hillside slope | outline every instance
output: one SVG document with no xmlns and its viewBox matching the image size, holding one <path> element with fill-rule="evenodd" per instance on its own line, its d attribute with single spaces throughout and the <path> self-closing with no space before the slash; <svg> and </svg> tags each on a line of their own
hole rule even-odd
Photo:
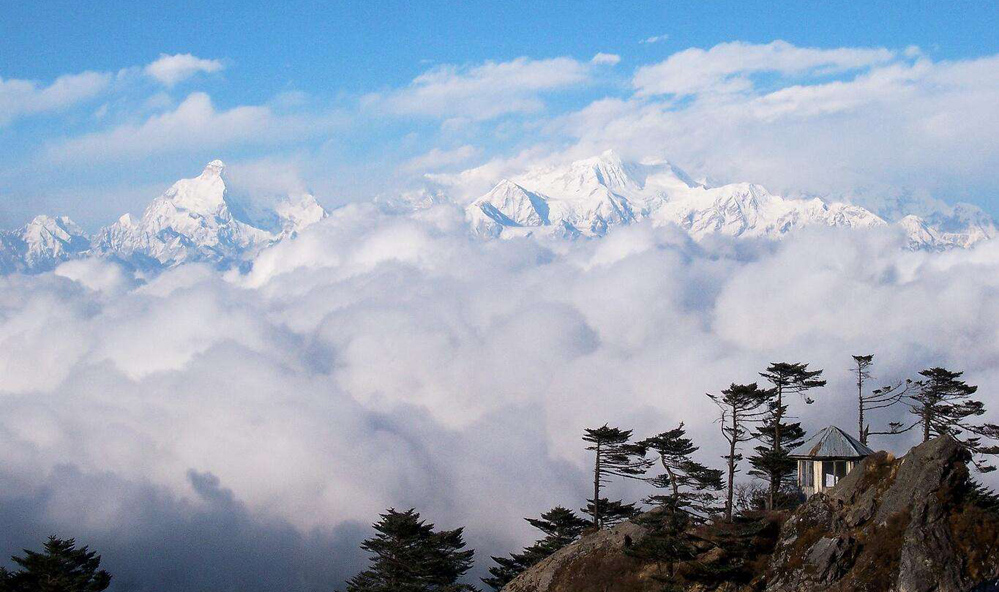
<svg viewBox="0 0 999 592">
<path fill-rule="evenodd" d="M 730 527 L 711 526 L 696 534 L 703 539 L 701 556 L 681 568 L 690 591 L 767 592 L 883 591 L 888 592 L 958 592 L 999 590 L 999 515 L 980 502 L 971 485 L 964 452 L 953 440 L 940 438 L 918 446 L 898 460 L 883 452 L 870 457 L 827 495 L 815 495 L 792 513 L 752 517 L 737 527 L 741 533 L 734 538 Z M 660 589 L 651 577 L 655 568 L 627 556 L 625 548 L 643 536 L 642 528 L 628 522 L 615 528 L 586 536 L 518 576 L 503 592 L 646 592 Z"/>
</svg>

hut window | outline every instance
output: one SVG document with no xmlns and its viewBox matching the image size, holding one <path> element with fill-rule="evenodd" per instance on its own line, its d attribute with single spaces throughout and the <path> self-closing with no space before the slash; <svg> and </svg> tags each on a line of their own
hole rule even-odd
<svg viewBox="0 0 999 592">
<path fill-rule="evenodd" d="M 846 461 L 825 461 L 822 463 L 823 471 L 823 487 L 831 487 L 837 483 L 842 478 L 846 476 L 847 470 L 847 465 Z"/>
<path fill-rule="evenodd" d="M 814 465 L 813 461 L 804 461 L 803 463 L 804 481 L 803 485 L 806 487 L 814 487 Z"/>
<path fill-rule="evenodd" d="M 822 461 L 823 482 L 822 487 L 831 487 L 836 484 L 835 467 L 835 461 Z"/>
</svg>

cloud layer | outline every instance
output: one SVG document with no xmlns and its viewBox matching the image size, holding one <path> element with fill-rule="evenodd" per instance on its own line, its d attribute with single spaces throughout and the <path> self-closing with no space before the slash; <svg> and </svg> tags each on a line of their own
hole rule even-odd
<svg viewBox="0 0 999 592">
<path fill-rule="evenodd" d="M 268 590 L 278 574 L 295 590 L 329 589 L 356 569 L 362 528 L 387 507 L 417 507 L 441 526 L 465 525 L 483 570 L 488 556 L 522 545 L 531 535 L 521 519 L 559 503 L 578 508 L 586 494 L 587 458 L 578 438 L 584 427 L 611 422 L 648 434 L 685 421 L 703 450 L 702 459 L 715 464 L 722 450 L 707 393 L 748 380 L 773 359 L 804 360 L 826 370 L 830 383 L 811 408 L 793 401 L 794 411 L 811 431 L 831 422 L 853 426 L 850 354 L 875 353 L 878 379 L 902 378 L 934 363 L 965 370 L 998 417 L 999 401 L 989 395 L 999 384 L 999 245 L 939 255 L 903 251 L 892 232 L 805 231 L 780 244 L 723 241 L 697 246 L 679 232 L 640 225 L 621 229 L 602 240 L 570 243 L 521 240 L 479 243 L 464 236 L 458 212 L 442 205 L 412 217 L 394 217 L 360 205 L 338 209 L 329 219 L 261 254 L 248 274 L 222 273 L 192 264 L 143 282 L 112 263 L 93 260 L 69 263 L 50 275 L 3 277 L 0 301 L 0 483 L 0 548 L 27 546 L 50 532 L 76 536 L 100 548 L 125 589 L 185 590 L 204 587 L 237 572 L 245 590 Z M 908 442 L 878 441 L 901 451 Z M 208 542 L 192 550 L 187 538 Z"/>
</svg>

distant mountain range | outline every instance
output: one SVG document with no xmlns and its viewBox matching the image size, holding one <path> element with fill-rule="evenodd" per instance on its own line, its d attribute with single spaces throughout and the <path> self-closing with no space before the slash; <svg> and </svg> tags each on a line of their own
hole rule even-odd
<svg viewBox="0 0 999 592">
<path fill-rule="evenodd" d="M 628 163 L 610 150 L 596 157 L 574 162 L 566 166 L 537 168 L 517 177 L 504 180 L 466 207 L 466 216 L 474 233 L 480 236 L 507 237 L 540 232 L 563 236 L 602 236 L 615 227 L 645 220 L 657 226 L 673 224 L 685 230 L 696 240 L 715 234 L 737 237 L 756 237 L 777 239 L 796 229 L 808 226 L 863 228 L 896 224 L 907 234 L 910 248 L 940 250 L 958 247 L 964 248 L 997 235 L 997 228 L 989 216 L 974 206 L 961 204 L 927 218 L 909 215 L 891 222 L 860 206 L 817 199 L 791 199 L 772 194 L 764 186 L 748 183 L 736 183 L 714 186 L 696 181 L 669 162 Z"/>
<path fill-rule="evenodd" d="M 617 227 L 645 221 L 657 226 L 675 224 L 697 240 L 713 235 L 777 239 L 796 229 L 811 226 L 862 228 L 895 225 L 907 236 L 910 249 L 944 250 L 970 247 L 999 233 L 992 218 L 975 206 L 960 204 L 923 216 L 899 214 L 898 203 L 894 204 L 895 220 L 853 204 L 821 200 L 783 198 L 754 183 L 713 185 L 697 181 L 667 161 L 627 163 L 611 150 L 598 156 L 561 166 L 534 168 L 521 175 L 504 180 L 470 203 L 457 203 L 443 190 L 427 190 L 392 199 L 390 210 L 399 215 L 439 205 L 463 208 L 471 235 L 484 239 L 542 235 L 571 239 L 603 236 Z M 152 201 L 138 220 L 127 214 L 90 237 L 67 217 L 39 216 L 18 230 L 0 231 L 0 273 L 34 273 L 52 269 L 66 260 L 95 256 L 113 259 L 141 269 L 152 271 L 194 261 L 229 267 L 247 265 L 260 250 L 294 235 L 329 216 L 311 194 L 287 195 L 268 205 L 233 198 L 227 186 L 224 162 L 210 162 L 198 177 L 177 181 L 162 195 Z"/>
</svg>

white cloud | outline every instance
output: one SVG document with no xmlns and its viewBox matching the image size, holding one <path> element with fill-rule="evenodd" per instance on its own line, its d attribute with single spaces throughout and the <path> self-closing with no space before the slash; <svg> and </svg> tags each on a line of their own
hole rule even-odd
<svg viewBox="0 0 999 592">
<path fill-rule="evenodd" d="M 663 34 L 661 35 L 653 36 L 640 40 L 639 43 L 644 44 L 653 44 L 665 41 L 669 38 L 669 34 Z"/>
<path fill-rule="evenodd" d="M 741 42 L 723 43 L 706 50 L 693 48 L 673 54 L 662 63 L 640 67 L 633 78 L 633 84 L 639 96 L 666 94 L 685 95 L 709 92 L 723 92 L 744 91 L 752 87 L 748 75 L 761 72 L 776 72 L 782 74 L 800 74 L 814 72 L 827 73 L 862 68 L 891 61 L 896 53 L 883 48 L 845 48 L 827 49 L 801 48 L 782 41 L 775 41 L 768 44 L 749 44 Z"/>
<path fill-rule="evenodd" d="M 799 359 L 826 370 L 830 383 L 813 406 L 793 409 L 809 431 L 831 423 L 851 427 L 850 354 L 875 352 L 879 381 L 905 377 L 932 363 L 965 370 L 997 418 L 999 378 L 999 243 L 941 255 L 905 252 L 890 232 L 805 231 L 778 245 L 691 245 L 680 232 L 641 225 L 619 229 L 606 240 L 551 244 L 529 240 L 474 242 L 452 221 L 461 214 L 442 205 L 421 218 L 386 217 L 370 206 L 350 205 L 299 236 L 259 255 L 249 275 L 222 275 L 206 266 L 183 266 L 142 285 L 109 262 L 67 266 L 53 274 L 0 278 L 0 460 L 5 484 L 16 483 L 20 492 L 43 488 L 66 465 L 121 483 L 102 489 L 102 499 L 128 499 L 129 482 L 152 487 L 183 514 L 205 502 L 189 471 L 216 476 L 210 491 L 244 507 L 245 519 L 259 525 L 282 523 L 300 533 L 371 521 L 387 506 L 418 507 L 439 525 L 465 525 L 480 559 L 515 548 L 531 536 L 521 519 L 559 503 L 578 508 L 586 494 L 587 456 L 578 437 L 584 427 L 611 422 L 647 435 L 685 420 L 706 461 L 717 463 L 721 450 L 713 408 L 704 396 L 737 381 L 752 381 L 769 361 Z M 93 498 L 66 496 L 57 513 L 40 516 L 50 528 L 83 524 L 108 537 L 123 523 L 140 532 L 160 515 L 125 505 L 82 503 Z M 613 493 L 637 498 L 644 493 L 615 483 Z M 879 440 L 875 443 L 902 450 L 908 442 Z M 148 549 L 139 545 L 124 552 L 146 557 Z"/>
<path fill-rule="evenodd" d="M 65 109 L 69 107 L 97 96 L 108 88 L 111 78 L 110 74 L 95 72 L 84 73 L 60 76 L 48 86 L 41 86 L 36 81 L 0 78 L 0 127 L 22 116 Z"/>
<path fill-rule="evenodd" d="M 482 150 L 470 145 L 465 145 L 449 150 L 442 150 L 438 148 L 434 148 L 420 155 L 409 160 L 403 165 L 403 169 L 413 172 L 424 173 L 464 163 L 480 154 Z"/>
<path fill-rule="evenodd" d="M 196 92 L 191 94 L 173 110 L 151 116 L 139 124 L 124 124 L 109 130 L 67 139 L 50 146 L 47 151 L 48 158 L 56 163 L 75 162 L 89 162 L 142 158 L 154 154 L 202 148 L 216 148 L 233 144 L 267 144 L 314 135 L 328 128 L 328 120 L 307 120 L 292 116 L 278 116 L 267 106 L 241 106 L 222 111 L 217 111 L 206 93 Z"/>
<path fill-rule="evenodd" d="M 170 87 L 199 73 L 214 73 L 222 70 L 224 66 L 220 60 L 207 59 L 199 58 L 189 53 L 171 55 L 163 54 L 155 61 L 145 66 L 144 71 L 147 75 Z"/>
<path fill-rule="evenodd" d="M 999 182 L 999 123 L 993 106 L 999 102 L 999 56 L 956 61 L 901 58 L 881 62 L 891 51 L 858 49 L 802 50 L 776 45 L 725 44 L 710 50 L 686 50 L 635 76 L 643 88 L 692 95 L 685 101 L 653 95 L 602 99 L 556 121 L 544 137 L 549 153 L 564 150 L 566 136 L 575 139 L 565 156 L 573 158 L 587 157 L 613 147 L 628 158 L 664 157 L 678 163 L 696 176 L 709 176 L 723 181 L 756 181 L 782 193 L 847 196 L 865 203 L 883 201 L 885 196 L 909 193 L 978 202 L 989 209 Z M 767 67 L 790 75 L 756 88 L 745 73 Z M 827 75 L 833 69 L 841 70 L 837 76 Z M 768 61 L 761 56 L 780 54 Z"/>
<path fill-rule="evenodd" d="M 394 112 L 407 115 L 418 115 L 439 118 L 465 118 L 475 121 L 489 120 L 510 113 L 529 113 L 541 110 L 544 104 L 541 98 L 542 93 L 583 84 L 589 79 L 590 72 L 588 64 L 564 57 L 540 60 L 523 57 L 506 62 L 487 62 L 476 66 L 460 67 L 447 65 L 434 68 L 418 76 L 408 87 L 383 97 L 377 96 L 368 97 L 368 104 L 382 105 Z"/>
<path fill-rule="evenodd" d="M 591 63 L 599 65 L 615 65 L 619 63 L 621 59 L 619 55 L 600 52 L 594 55 L 595 56 L 591 59 Z"/>
</svg>

